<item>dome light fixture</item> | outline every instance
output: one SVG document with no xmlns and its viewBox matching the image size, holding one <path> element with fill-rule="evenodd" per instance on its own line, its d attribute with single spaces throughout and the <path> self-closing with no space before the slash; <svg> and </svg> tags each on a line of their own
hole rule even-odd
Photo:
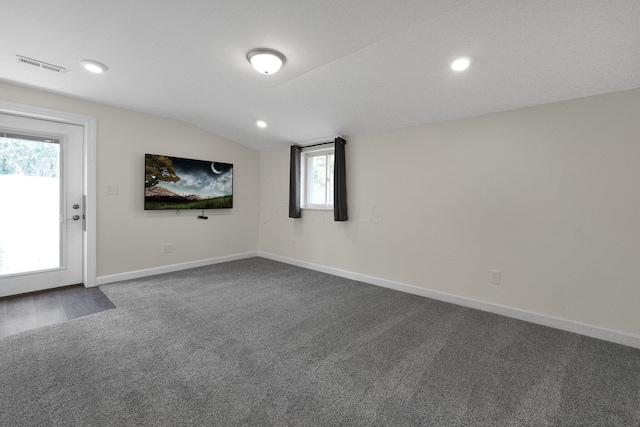
<svg viewBox="0 0 640 427">
<path fill-rule="evenodd" d="M 267 127 L 267 123 L 265 121 L 261 120 L 257 120 L 256 123 L 257 126 L 261 128 L 265 128 Z"/>
<path fill-rule="evenodd" d="M 461 57 L 452 62 L 451 67 L 454 71 L 463 71 L 467 69 L 470 65 L 471 61 L 470 58 L 466 57 Z"/>
<path fill-rule="evenodd" d="M 274 74 L 286 63 L 286 59 L 284 55 L 276 50 L 265 48 L 259 48 L 251 50 L 247 54 L 247 58 L 249 61 L 258 72 L 262 74 Z"/>
<path fill-rule="evenodd" d="M 84 59 L 79 62 L 84 66 L 84 68 L 87 70 L 94 73 L 102 73 L 108 70 L 108 68 L 106 65 L 96 61 Z"/>
</svg>

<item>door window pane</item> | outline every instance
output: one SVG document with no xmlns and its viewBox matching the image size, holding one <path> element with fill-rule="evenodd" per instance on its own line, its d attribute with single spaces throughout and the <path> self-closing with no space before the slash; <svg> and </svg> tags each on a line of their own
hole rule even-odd
<svg viewBox="0 0 640 427">
<path fill-rule="evenodd" d="M 61 233 L 60 196 L 60 145 L 58 140 L 45 138 L 0 133 L 0 198 L 4 204 L 0 212 L 0 275 L 17 274 L 61 267 L 60 242 Z"/>
</svg>

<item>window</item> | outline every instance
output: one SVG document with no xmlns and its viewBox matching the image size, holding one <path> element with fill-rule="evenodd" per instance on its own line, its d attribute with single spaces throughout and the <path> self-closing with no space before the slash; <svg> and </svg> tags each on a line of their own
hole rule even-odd
<svg viewBox="0 0 640 427">
<path fill-rule="evenodd" d="M 334 201 L 334 187 L 333 183 L 334 169 L 334 147 L 316 150 L 303 152 L 301 161 L 302 167 L 302 207 L 314 209 L 332 209 Z"/>
</svg>

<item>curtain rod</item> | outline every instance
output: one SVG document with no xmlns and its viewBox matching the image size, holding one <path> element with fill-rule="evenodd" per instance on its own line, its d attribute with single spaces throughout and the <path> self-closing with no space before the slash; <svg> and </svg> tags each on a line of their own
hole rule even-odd
<svg viewBox="0 0 640 427">
<path fill-rule="evenodd" d="M 301 146 L 297 146 L 301 149 L 304 149 L 313 147 L 317 146 L 333 144 L 335 143 L 335 139 L 334 141 L 319 143 L 309 145 Z M 339 137 L 336 137 L 340 139 L 346 143 L 346 142 L 343 138 Z"/>
<path fill-rule="evenodd" d="M 312 144 L 310 145 L 300 146 L 301 149 L 309 148 L 317 146 L 333 144 L 336 142 L 332 141 L 331 142 L 327 142 Z"/>
</svg>

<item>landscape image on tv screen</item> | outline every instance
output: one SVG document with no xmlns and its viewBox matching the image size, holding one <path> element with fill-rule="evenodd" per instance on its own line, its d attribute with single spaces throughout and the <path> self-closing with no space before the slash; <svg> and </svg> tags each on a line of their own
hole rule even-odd
<svg viewBox="0 0 640 427">
<path fill-rule="evenodd" d="M 145 199 L 144 210 L 207 209 L 233 208 L 233 164 L 221 162 L 187 159 L 163 155 L 145 154 Z"/>
</svg>

